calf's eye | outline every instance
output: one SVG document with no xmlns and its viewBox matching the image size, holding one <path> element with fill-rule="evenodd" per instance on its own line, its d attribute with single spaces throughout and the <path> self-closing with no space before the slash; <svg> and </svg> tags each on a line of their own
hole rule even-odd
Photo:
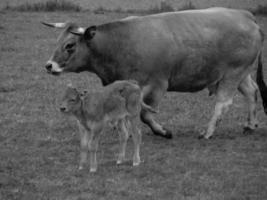
<svg viewBox="0 0 267 200">
<path fill-rule="evenodd" d="M 73 103 L 77 101 L 75 99 L 71 99 L 70 98 L 69 102 Z"/>
</svg>

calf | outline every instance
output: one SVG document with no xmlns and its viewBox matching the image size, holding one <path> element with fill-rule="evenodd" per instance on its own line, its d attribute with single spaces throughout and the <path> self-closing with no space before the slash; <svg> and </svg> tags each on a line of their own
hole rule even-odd
<svg viewBox="0 0 267 200">
<path fill-rule="evenodd" d="M 125 81 L 117 81 L 112 84 L 103 88 L 101 91 L 93 92 L 85 94 L 80 93 L 73 87 L 69 86 L 66 91 L 61 104 L 60 109 L 63 113 L 74 115 L 79 121 L 81 136 L 81 155 L 79 169 L 82 169 L 87 159 L 87 149 L 90 153 L 90 172 L 95 172 L 97 169 L 96 153 L 98 148 L 99 138 L 104 128 L 108 125 L 116 126 L 120 137 L 120 150 L 117 162 L 117 164 L 121 164 L 125 158 L 125 153 L 127 141 L 129 133 L 132 135 L 134 146 L 133 167 L 140 164 L 140 157 L 139 152 L 141 140 L 141 134 L 139 129 L 140 115 L 141 109 L 145 109 L 151 112 L 155 112 L 152 108 L 142 102 L 141 90 L 135 82 Z M 87 131 L 81 131 L 82 126 Z"/>
</svg>

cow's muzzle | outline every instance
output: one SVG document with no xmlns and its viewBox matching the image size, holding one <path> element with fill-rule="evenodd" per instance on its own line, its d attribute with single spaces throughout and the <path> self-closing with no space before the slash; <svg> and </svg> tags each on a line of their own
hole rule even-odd
<svg viewBox="0 0 267 200">
<path fill-rule="evenodd" d="M 51 63 L 47 63 L 45 66 L 45 67 L 47 71 L 47 72 L 51 72 L 52 68 L 52 64 Z"/>
<path fill-rule="evenodd" d="M 58 65 L 58 64 L 52 61 L 48 61 L 46 65 L 45 66 L 47 73 L 54 75 L 59 75 L 62 71 L 61 67 L 60 69 Z"/>
<path fill-rule="evenodd" d="M 53 67 L 51 63 L 47 63 L 45 66 L 47 73 L 54 75 L 59 75 L 59 73 L 55 72 L 52 71 L 52 67 Z"/>
</svg>

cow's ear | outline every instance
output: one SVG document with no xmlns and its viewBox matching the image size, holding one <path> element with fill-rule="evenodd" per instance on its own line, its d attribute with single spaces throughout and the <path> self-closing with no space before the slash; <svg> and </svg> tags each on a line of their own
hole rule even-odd
<svg viewBox="0 0 267 200">
<path fill-rule="evenodd" d="M 92 26 L 90 27 L 85 30 L 84 37 L 86 40 L 90 40 L 95 36 L 97 28 L 96 26 Z"/>
</svg>

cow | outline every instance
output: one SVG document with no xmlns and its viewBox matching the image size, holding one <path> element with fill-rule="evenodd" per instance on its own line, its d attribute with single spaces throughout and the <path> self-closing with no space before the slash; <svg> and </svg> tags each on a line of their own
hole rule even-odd
<svg viewBox="0 0 267 200">
<path fill-rule="evenodd" d="M 117 81 L 101 89 L 100 91 L 87 93 L 80 92 L 72 86 L 68 86 L 62 99 L 60 109 L 62 113 L 73 115 L 76 117 L 79 123 L 81 152 L 79 170 L 83 169 L 87 159 L 87 149 L 90 153 L 90 172 L 96 172 L 97 168 L 97 161 L 96 156 L 100 135 L 107 126 L 117 127 L 120 137 L 120 152 L 117 160 L 117 164 L 121 164 L 125 159 L 125 154 L 128 137 L 131 133 L 134 144 L 133 166 L 138 166 L 140 163 L 140 155 L 139 155 L 141 140 L 141 133 L 139 129 L 140 115 L 141 109 L 147 110 L 149 112 L 157 112 L 149 106 L 144 104 L 142 100 L 141 90 L 137 83 L 130 81 Z"/>
<path fill-rule="evenodd" d="M 196 92 L 207 88 L 211 94 L 216 95 L 215 111 L 209 123 L 206 131 L 200 133 L 200 138 L 210 139 L 215 130 L 218 119 L 228 110 L 237 91 L 241 92 L 248 102 L 248 119 L 244 129 L 252 131 L 258 126 L 256 114 L 256 106 L 258 86 L 252 78 L 251 74 L 257 63 L 261 63 L 261 53 L 263 45 L 264 35 L 252 14 L 248 11 L 216 7 L 205 9 L 170 12 L 143 16 L 136 16 L 99 25 L 93 25 L 87 28 L 81 27 L 74 23 L 43 23 L 49 26 L 64 29 L 58 40 L 57 47 L 45 67 L 48 73 L 56 75 L 66 72 L 79 72 L 88 71 L 96 74 L 105 86 L 117 80 L 135 79 L 142 89 L 144 102 L 154 108 L 158 107 L 160 100 L 166 91 L 187 92 Z M 168 138 L 172 137 L 171 132 L 155 121 L 152 113 L 141 110 L 141 120 L 148 125 L 155 134 Z M 263 105 L 266 111 L 266 99 L 263 98 Z M 261 81 L 265 86 L 262 76 L 258 76 Z"/>
</svg>

